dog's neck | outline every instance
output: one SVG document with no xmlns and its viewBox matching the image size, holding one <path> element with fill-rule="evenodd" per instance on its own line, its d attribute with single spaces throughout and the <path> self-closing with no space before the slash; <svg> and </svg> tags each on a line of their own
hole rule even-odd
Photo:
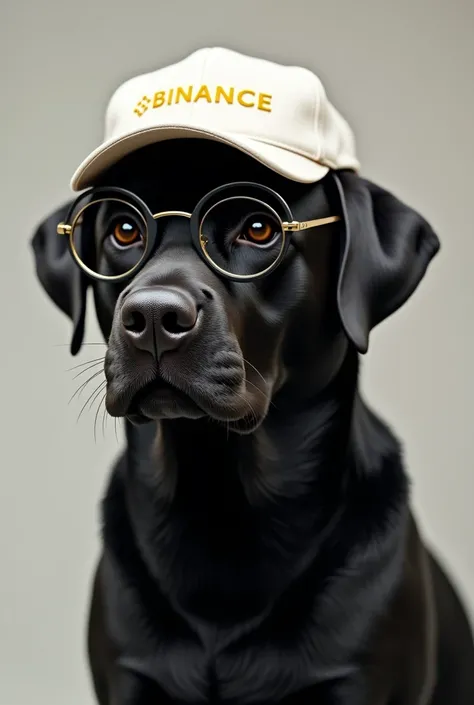
<svg viewBox="0 0 474 705">
<path fill-rule="evenodd" d="M 344 494 L 349 472 L 347 454 L 353 432 L 353 407 L 357 400 L 357 357 L 348 355 L 338 374 L 325 390 L 302 405 L 300 400 L 293 409 L 290 394 L 280 395 L 277 408 L 272 408 L 263 426 L 251 435 L 239 435 L 207 420 L 191 421 L 183 420 L 162 422 L 156 427 L 128 428 L 128 455 L 125 480 L 129 518 L 147 568 L 164 593 L 182 610 L 210 621 L 241 620 L 262 613 L 310 565 L 344 505 Z"/>
</svg>

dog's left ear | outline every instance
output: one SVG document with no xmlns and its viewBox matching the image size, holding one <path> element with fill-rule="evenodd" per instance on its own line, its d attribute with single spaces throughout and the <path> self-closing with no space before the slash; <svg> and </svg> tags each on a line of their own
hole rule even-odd
<svg viewBox="0 0 474 705">
<path fill-rule="evenodd" d="M 360 353 L 367 352 L 371 329 L 398 309 L 413 293 L 422 279 L 430 262 L 440 248 L 439 240 L 426 219 L 385 190 L 349 171 L 342 171 L 334 174 L 341 203 L 345 229 L 345 237 L 338 283 L 338 304 L 340 317 L 348 337 Z"/>
<path fill-rule="evenodd" d="M 40 223 L 35 232 L 31 242 L 35 259 L 37 276 L 43 287 L 49 296 L 58 307 L 72 319 L 73 325 L 73 332 L 70 347 L 71 355 L 76 355 L 80 350 L 84 335 L 88 279 L 74 261 L 69 249 L 66 235 L 57 235 L 57 225 L 65 219 L 71 203 L 67 203 Z M 83 247 L 82 241 L 77 247 Z"/>
</svg>

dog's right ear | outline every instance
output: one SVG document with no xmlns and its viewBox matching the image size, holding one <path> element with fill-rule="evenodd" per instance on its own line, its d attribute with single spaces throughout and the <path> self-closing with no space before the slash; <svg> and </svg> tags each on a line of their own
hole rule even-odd
<svg viewBox="0 0 474 705">
<path fill-rule="evenodd" d="M 440 248 L 439 239 L 427 221 L 416 211 L 387 191 L 348 170 L 333 175 L 339 193 L 344 223 L 344 241 L 338 288 L 339 313 L 348 338 L 360 353 L 367 353 L 370 331 L 403 305 L 414 292 L 424 277 L 429 264 Z"/>
<path fill-rule="evenodd" d="M 73 320 L 73 332 L 70 347 L 71 354 L 76 355 L 80 350 L 84 335 L 88 279 L 74 261 L 68 246 L 67 236 L 57 234 L 57 225 L 64 220 L 71 204 L 67 203 L 50 215 L 37 227 L 31 242 L 35 259 L 37 275 L 43 287 L 55 304 Z"/>
</svg>

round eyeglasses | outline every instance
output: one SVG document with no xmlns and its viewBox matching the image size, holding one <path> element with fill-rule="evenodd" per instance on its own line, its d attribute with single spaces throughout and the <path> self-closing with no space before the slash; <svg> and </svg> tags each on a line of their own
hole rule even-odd
<svg viewBox="0 0 474 705">
<path fill-rule="evenodd" d="M 146 263 L 160 244 L 159 220 L 168 217 L 183 217 L 189 219 L 192 244 L 207 265 L 224 277 L 234 281 L 248 281 L 268 275 L 281 263 L 290 245 L 292 233 L 340 221 L 339 215 L 305 221 L 294 220 L 289 206 L 280 195 L 268 187 L 249 182 L 239 182 L 218 187 L 204 196 L 198 203 L 192 213 L 181 211 L 165 211 L 153 214 L 145 203 L 135 194 L 124 189 L 103 187 L 90 189 L 79 196 L 71 206 L 64 221 L 57 225 L 58 235 L 68 235 L 71 253 L 77 264 L 92 278 L 108 281 L 120 281 L 131 277 Z M 91 258 L 84 255 L 86 248 L 84 238 L 86 232 L 94 233 L 96 256 Z M 92 258 L 96 263 L 92 269 L 90 264 Z"/>
</svg>

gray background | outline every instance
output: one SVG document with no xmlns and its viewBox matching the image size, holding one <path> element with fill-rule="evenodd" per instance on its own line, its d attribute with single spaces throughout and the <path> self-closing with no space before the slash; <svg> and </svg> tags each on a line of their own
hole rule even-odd
<svg viewBox="0 0 474 705">
<path fill-rule="evenodd" d="M 2 239 L 1 290 L 3 332 L 1 349 L 0 626 L 0 705 L 88 705 L 93 702 L 84 661 L 84 628 L 90 576 L 98 549 L 98 502 L 110 462 L 119 449 L 111 423 L 94 444 L 92 411 L 76 422 L 81 403 L 66 404 L 78 381 L 67 368 L 100 355 L 101 347 L 86 347 L 78 360 L 69 357 L 70 322 L 48 302 L 35 279 L 28 241 L 38 220 L 69 197 L 68 181 L 76 166 L 101 139 L 103 114 L 108 99 L 121 80 L 175 60 L 203 45 L 219 45 L 309 67 L 321 75 L 330 96 L 355 129 L 364 174 L 412 204 L 432 222 L 444 246 L 414 298 L 373 335 L 371 351 L 364 360 L 363 385 L 367 397 L 404 439 L 417 513 L 425 536 L 442 554 L 474 615 L 474 500 L 473 357 L 473 217 L 474 6 L 472 1 L 293 0 L 286 2 L 196 0 L 192 2 L 113 1 L 17 0 L 2 5 L 0 26 L 2 61 Z M 101 340 L 92 314 L 88 317 L 87 341 Z"/>
</svg>

